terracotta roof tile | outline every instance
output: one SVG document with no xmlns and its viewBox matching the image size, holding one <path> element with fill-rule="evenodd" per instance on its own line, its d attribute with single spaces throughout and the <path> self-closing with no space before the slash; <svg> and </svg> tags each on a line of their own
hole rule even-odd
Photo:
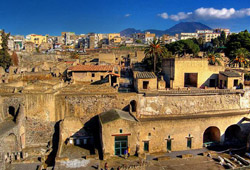
<svg viewBox="0 0 250 170">
<path fill-rule="evenodd" d="M 77 66 L 69 67 L 68 70 L 75 71 L 113 71 L 114 66 L 110 65 L 75 65 Z"/>
<path fill-rule="evenodd" d="M 148 79 L 157 78 L 155 74 L 152 72 L 139 72 L 138 74 L 137 72 L 136 78 L 139 79 Z"/>
</svg>

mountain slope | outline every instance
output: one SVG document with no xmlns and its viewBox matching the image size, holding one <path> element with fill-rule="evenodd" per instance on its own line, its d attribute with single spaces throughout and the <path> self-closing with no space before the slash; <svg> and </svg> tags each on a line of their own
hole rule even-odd
<svg viewBox="0 0 250 170">
<path fill-rule="evenodd" d="M 190 33 L 192 32 L 196 32 L 196 30 L 203 30 L 208 29 L 206 30 L 211 30 L 211 28 L 201 23 L 197 22 L 182 22 L 178 24 L 177 24 L 174 26 L 166 30 L 165 29 L 165 33 L 172 35 L 181 33 L 182 32 Z"/>
<path fill-rule="evenodd" d="M 182 32 L 188 33 L 192 32 L 196 32 L 196 30 L 202 30 L 206 29 L 209 30 L 213 29 L 209 27 L 208 26 L 198 22 L 181 22 L 166 30 L 162 30 L 148 29 L 143 31 L 134 29 L 135 28 L 129 28 L 122 31 L 119 33 L 123 36 L 129 36 L 134 33 L 140 33 L 149 32 L 154 33 L 158 36 L 160 36 L 164 34 L 168 34 L 172 35 L 181 33 Z"/>
<path fill-rule="evenodd" d="M 142 33 L 142 31 L 141 30 L 137 30 L 133 28 L 128 28 L 120 32 L 120 35 L 123 36 L 130 36 L 131 34 L 138 33 Z"/>
</svg>

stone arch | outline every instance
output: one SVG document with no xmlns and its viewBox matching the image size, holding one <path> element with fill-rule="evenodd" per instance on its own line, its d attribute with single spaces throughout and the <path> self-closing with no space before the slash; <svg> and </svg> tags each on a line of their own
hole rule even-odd
<svg viewBox="0 0 250 170">
<path fill-rule="evenodd" d="M 16 122 L 18 114 L 19 114 L 20 108 L 20 104 L 19 107 L 18 106 L 17 111 L 15 107 L 10 105 L 8 108 L 8 113 L 12 118 L 13 121 Z"/>
<path fill-rule="evenodd" d="M 15 115 L 16 111 L 15 112 L 15 107 L 11 106 L 9 106 L 8 109 L 9 116 L 10 114 L 14 119 Z"/>
<path fill-rule="evenodd" d="M 212 142 L 220 142 L 220 131 L 218 127 L 214 126 L 212 126 L 208 127 L 204 132 L 203 137 L 203 143 Z"/>
<path fill-rule="evenodd" d="M 226 129 L 225 134 L 225 141 L 229 141 L 234 143 L 240 140 L 241 136 L 241 127 L 239 125 L 235 124 L 230 126 Z"/>
<path fill-rule="evenodd" d="M 137 102 L 134 100 L 133 99 L 130 103 L 131 109 L 132 112 L 136 112 L 137 110 Z"/>
</svg>

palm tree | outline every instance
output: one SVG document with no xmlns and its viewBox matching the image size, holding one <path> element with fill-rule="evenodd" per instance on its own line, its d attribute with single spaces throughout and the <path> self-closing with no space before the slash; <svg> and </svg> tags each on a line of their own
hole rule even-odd
<svg viewBox="0 0 250 170">
<path fill-rule="evenodd" d="M 145 50 L 144 52 L 147 58 L 148 57 L 153 57 L 154 72 L 156 73 L 156 70 L 157 58 L 162 56 L 167 53 L 167 49 L 163 46 L 161 44 L 159 40 L 155 39 L 154 39 Z"/>
<path fill-rule="evenodd" d="M 238 64 L 239 67 L 244 67 L 242 66 L 247 65 L 248 62 L 247 57 L 249 57 L 250 54 L 248 50 L 244 48 L 241 48 L 236 50 L 234 56 L 235 54 L 235 59 L 233 59 L 233 63 L 236 64 Z"/>
<path fill-rule="evenodd" d="M 220 54 L 212 52 L 208 52 L 210 53 L 207 53 L 208 61 L 210 65 L 217 65 L 215 64 L 221 65 L 220 59 L 221 61 L 222 57 L 220 55 Z"/>
</svg>

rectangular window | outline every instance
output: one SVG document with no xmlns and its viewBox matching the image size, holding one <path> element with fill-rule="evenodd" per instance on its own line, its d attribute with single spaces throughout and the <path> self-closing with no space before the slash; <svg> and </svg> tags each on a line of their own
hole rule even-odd
<svg viewBox="0 0 250 170">
<path fill-rule="evenodd" d="M 103 79 L 103 76 L 100 76 L 101 80 Z"/>
<path fill-rule="evenodd" d="M 143 81 L 143 89 L 148 89 L 149 81 Z"/>
<path fill-rule="evenodd" d="M 92 73 L 92 77 L 95 77 L 95 73 Z"/>
<path fill-rule="evenodd" d="M 149 141 L 144 141 L 144 151 L 148 152 L 149 150 Z"/>
</svg>

